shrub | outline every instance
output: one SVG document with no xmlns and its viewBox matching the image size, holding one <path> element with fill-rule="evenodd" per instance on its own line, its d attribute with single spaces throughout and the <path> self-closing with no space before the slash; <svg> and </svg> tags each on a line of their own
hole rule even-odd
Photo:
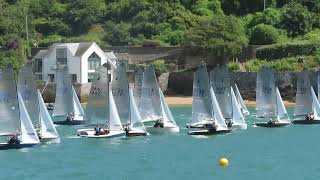
<svg viewBox="0 0 320 180">
<path fill-rule="evenodd" d="M 232 62 L 230 62 L 226 65 L 228 66 L 228 70 L 232 72 L 240 71 L 240 64 L 238 63 Z"/>
<path fill-rule="evenodd" d="M 250 38 L 250 44 L 257 45 L 263 45 L 274 44 L 278 42 L 280 38 L 281 34 L 280 34 L 279 30 L 270 25 L 260 24 L 253 28 Z"/>
</svg>

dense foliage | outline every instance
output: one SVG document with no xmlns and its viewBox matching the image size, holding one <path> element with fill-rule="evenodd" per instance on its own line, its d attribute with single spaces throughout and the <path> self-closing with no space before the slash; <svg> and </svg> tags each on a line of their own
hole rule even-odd
<svg viewBox="0 0 320 180">
<path fill-rule="evenodd" d="M 315 43 L 319 40 L 320 16 L 320 0 L 266 0 L 265 8 L 262 0 L 165 0 L 161 1 L 151 0 L 29 0 L 0 0 L 0 67 L 12 62 L 17 69 L 30 53 L 30 47 L 47 46 L 55 42 L 65 42 L 96 41 L 101 47 L 115 46 L 198 46 L 210 49 L 215 54 L 221 55 L 221 58 L 229 59 L 239 53 L 245 47 L 250 44 L 259 45 L 282 43 L 290 44 L 299 42 L 308 43 Z M 28 40 L 27 35 L 28 28 Z"/>
</svg>

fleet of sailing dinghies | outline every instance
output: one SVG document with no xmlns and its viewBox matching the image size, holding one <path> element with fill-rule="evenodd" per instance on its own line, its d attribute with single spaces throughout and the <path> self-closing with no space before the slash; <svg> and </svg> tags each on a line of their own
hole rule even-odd
<svg viewBox="0 0 320 180">
<path fill-rule="evenodd" d="M 295 118 L 293 122 L 295 124 L 318 124 L 320 123 L 320 119 L 319 115 L 320 113 L 320 107 L 319 102 L 311 85 L 309 79 L 308 74 L 305 70 L 299 74 L 297 85 L 296 100 L 295 106 L 294 113 Z"/>
<path fill-rule="evenodd" d="M 12 140 L 11 138 L 10 141 L 0 143 L 0 149 L 16 149 L 33 146 L 39 144 L 40 142 L 23 101 L 22 96 L 17 92 L 17 88 L 15 80 L 12 65 L 6 67 L 6 69 L 0 72 L 0 132 L 0 136 L 12 136 Z"/>
<path fill-rule="evenodd" d="M 257 108 L 257 115 L 256 113 L 257 118 L 268 119 L 268 121 L 262 122 L 257 122 L 253 124 L 257 126 L 268 127 L 280 127 L 288 125 L 291 123 L 290 119 L 286 110 L 279 91 L 275 84 L 275 79 L 273 71 L 270 67 L 264 67 L 257 73 L 257 100 L 256 98 L 257 105 L 256 110 Z"/>
<path fill-rule="evenodd" d="M 62 121 L 53 122 L 56 124 L 65 125 L 77 125 L 84 124 L 84 112 L 78 99 L 75 91 L 71 82 L 71 79 L 68 70 L 67 66 L 60 65 L 57 69 L 56 74 L 56 94 L 54 107 L 53 112 L 53 116 L 63 117 L 65 119 Z"/>
<path fill-rule="evenodd" d="M 86 117 L 86 122 L 89 128 L 83 129 L 78 129 L 78 135 L 82 137 L 95 138 L 105 138 L 124 137 L 126 133 L 122 125 L 118 111 L 116 105 L 113 94 L 109 89 L 109 78 L 107 65 L 106 64 L 97 69 L 92 82 L 87 105 L 85 117 Z M 93 126 L 96 125 L 96 127 Z"/>
<path fill-rule="evenodd" d="M 167 104 L 164 99 L 162 91 L 159 86 L 157 80 L 154 69 L 153 65 L 149 65 L 144 72 L 143 75 L 140 106 L 140 113 L 142 118 L 141 122 L 143 122 L 146 128 L 148 133 L 163 133 L 170 132 L 175 133 L 179 132 L 179 128 L 176 123 Z"/>
</svg>

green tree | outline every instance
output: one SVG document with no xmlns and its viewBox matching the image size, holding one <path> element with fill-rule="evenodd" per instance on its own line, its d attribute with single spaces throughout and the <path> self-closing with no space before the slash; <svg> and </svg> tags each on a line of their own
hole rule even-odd
<svg viewBox="0 0 320 180">
<path fill-rule="evenodd" d="M 213 17 L 205 17 L 201 18 L 198 24 L 194 27 L 188 30 L 185 34 L 185 40 L 184 45 L 189 46 L 199 46 L 204 48 L 211 49 L 213 53 L 217 54 L 221 54 L 221 59 L 228 60 L 232 56 L 234 56 L 241 52 L 242 48 L 247 45 L 247 40 L 244 29 L 240 20 L 233 16 L 215 16 Z"/>
<path fill-rule="evenodd" d="M 281 38 L 281 34 L 280 31 L 272 26 L 263 24 L 260 24 L 256 26 L 252 30 L 249 42 L 254 45 L 263 45 L 274 44 L 279 42 Z"/>
<path fill-rule="evenodd" d="M 292 3 L 286 4 L 283 8 L 283 12 L 282 16 L 281 27 L 286 30 L 287 30 L 289 36 L 295 37 L 299 35 L 303 35 L 310 31 L 312 28 L 313 22 L 312 15 L 305 6 L 295 2 L 290 2 Z"/>
</svg>

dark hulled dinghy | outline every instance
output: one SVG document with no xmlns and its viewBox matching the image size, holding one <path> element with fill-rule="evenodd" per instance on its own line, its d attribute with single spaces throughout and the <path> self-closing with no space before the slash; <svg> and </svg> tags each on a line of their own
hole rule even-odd
<svg viewBox="0 0 320 180">
<path fill-rule="evenodd" d="M 291 123 L 287 112 L 284 105 L 279 91 L 275 84 L 274 74 L 271 68 L 267 67 L 263 67 L 257 74 L 257 100 L 256 98 L 257 106 L 257 118 L 269 119 L 269 121 L 261 122 L 257 122 L 252 125 L 263 127 L 281 127 L 289 125 Z"/>
<path fill-rule="evenodd" d="M 71 82 L 71 81 L 67 66 L 66 66 L 60 65 L 62 66 L 58 66 L 56 74 L 56 95 L 54 107 L 52 115 L 65 118 L 66 119 L 62 121 L 58 121 L 54 122 L 55 124 L 64 125 L 79 125 L 84 124 L 84 112 L 82 108 L 78 98 Z"/>
<path fill-rule="evenodd" d="M 0 150 L 14 149 L 18 149 L 26 147 L 30 147 L 39 144 L 39 140 L 28 113 L 20 93 L 17 93 L 17 87 L 14 78 L 12 66 L 8 66 L 4 71 L 0 72 L 0 136 L 11 136 L 15 135 L 19 132 L 18 136 L 14 136 L 15 140 L 13 141 L 4 142 L 0 143 Z M 20 140 L 15 139 L 17 138 Z"/>
<path fill-rule="evenodd" d="M 295 124 L 320 124 L 320 116 L 319 118 L 320 108 L 319 103 L 312 87 L 311 86 L 307 71 L 304 71 L 299 74 L 297 85 L 296 102 L 294 112 L 295 120 L 292 122 Z"/>
</svg>

